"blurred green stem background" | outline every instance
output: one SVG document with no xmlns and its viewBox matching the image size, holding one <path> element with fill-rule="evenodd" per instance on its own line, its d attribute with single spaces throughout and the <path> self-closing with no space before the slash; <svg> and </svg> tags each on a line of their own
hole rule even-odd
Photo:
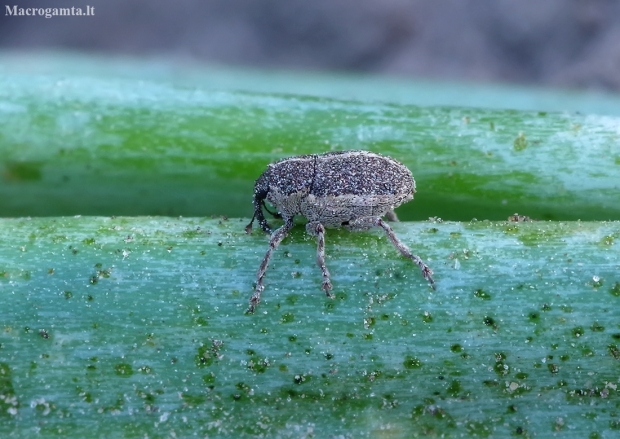
<svg viewBox="0 0 620 439">
<path fill-rule="evenodd" d="M 224 215 L 232 217 L 250 216 L 252 185 L 268 163 L 284 156 L 347 149 L 365 149 L 390 155 L 409 166 L 418 184 L 417 199 L 399 210 L 404 221 L 438 216 L 449 220 L 503 219 L 516 212 L 540 219 L 605 220 L 620 218 L 620 119 L 614 116 L 454 107 L 426 107 L 368 101 L 344 101 L 331 98 L 234 91 L 218 91 L 154 81 L 83 75 L 16 73 L 9 69 L 0 79 L 0 216 L 108 215 Z M 515 101 L 522 94 L 514 91 Z"/>
</svg>

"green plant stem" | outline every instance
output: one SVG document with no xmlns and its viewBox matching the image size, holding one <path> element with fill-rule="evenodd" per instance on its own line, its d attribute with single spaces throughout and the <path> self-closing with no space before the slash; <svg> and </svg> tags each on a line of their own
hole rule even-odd
<svg viewBox="0 0 620 439">
<path fill-rule="evenodd" d="M 165 215 L 202 216 L 206 215 L 249 216 L 253 182 L 270 162 L 285 156 L 345 149 L 366 149 L 393 156 L 411 168 L 418 185 L 416 200 L 400 209 L 401 219 L 425 219 L 434 216 L 455 220 L 488 219 L 501 220 L 516 212 L 540 219 L 581 220 L 620 219 L 620 193 L 618 189 L 620 118 L 610 117 L 444 107 L 421 107 L 294 96 L 232 92 L 208 92 L 162 84 L 129 80 L 8 74 L 0 78 L 0 216 L 107 215 Z"/>
<path fill-rule="evenodd" d="M 244 315 L 257 267 L 268 246 L 264 233 L 244 234 L 247 219 L 83 218 L 0 219 L 0 434 L 4 437 L 165 437 L 280 436 L 407 437 L 429 435 L 449 437 L 506 437 L 510 435 L 572 437 L 613 437 L 618 431 L 620 332 L 616 311 L 620 300 L 619 222 L 443 222 L 397 223 L 393 227 L 398 236 L 433 268 L 438 289 L 433 292 L 412 263 L 402 258 L 379 230 L 362 233 L 328 230 L 325 247 L 336 299 L 330 300 L 321 292 L 321 273 L 315 263 L 316 242 L 297 226 L 276 252 L 267 273 L 264 299 L 255 315 Z"/>
</svg>

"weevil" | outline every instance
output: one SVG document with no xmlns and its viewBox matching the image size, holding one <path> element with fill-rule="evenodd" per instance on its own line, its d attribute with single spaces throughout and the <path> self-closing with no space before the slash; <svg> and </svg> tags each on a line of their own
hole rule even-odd
<svg viewBox="0 0 620 439">
<path fill-rule="evenodd" d="M 435 288 L 431 269 L 403 243 L 398 239 L 392 229 L 382 218 L 393 221 L 398 221 L 393 209 L 413 199 L 415 191 L 415 180 L 407 167 L 392 158 L 367 151 L 351 150 L 289 157 L 270 164 L 255 182 L 253 198 L 254 215 L 245 229 L 250 234 L 255 218 L 263 231 L 270 234 L 269 247 L 259 267 L 254 294 L 250 297 L 248 313 L 253 313 L 260 300 L 264 288 L 263 281 L 271 256 L 294 225 L 294 217 L 299 214 L 307 219 L 306 232 L 317 238 L 317 263 L 322 273 L 322 287 L 328 297 L 333 298 L 330 273 L 325 263 L 325 228 L 337 228 L 342 227 L 351 231 L 360 231 L 380 226 L 398 251 L 419 266 L 425 279 Z M 284 220 L 284 225 L 273 232 L 264 215 L 263 208 L 271 214 Z M 266 199 L 278 212 L 271 212 L 265 204 Z"/>
</svg>

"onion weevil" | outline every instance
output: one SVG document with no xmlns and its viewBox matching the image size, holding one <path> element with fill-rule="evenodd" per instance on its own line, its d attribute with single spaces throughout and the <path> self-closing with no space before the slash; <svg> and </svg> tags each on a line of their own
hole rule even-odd
<svg viewBox="0 0 620 439">
<path fill-rule="evenodd" d="M 268 250 L 258 270 L 255 290 L 250 299 L 249 313 L 253 313 L 260 300 L 264 288 L 263 281 L 271 255 L 292 228 L 294 216 L 299 215 L 307 217 L 306 231 L 317 238 L 317 263 L 321 270 L 323 278 L 322 287 L 328 297 L 332 297 L 330 275 L 325 263 L 325 227 L 342 227 L 352 231 L 361 231 L 377 226 L 383 229 L 391 242 L 401 253 L 420 267 L 423 276 L 434 287 L 431 269 L 403 243 L 398 239 L 391 228 L 382 218 L 398 221 L 393 209 L 413 199 L 415 191 L 415 182 L 411 173 L 404 165 L 389 157 L 366 151 L 351 150 L 347 151 L 297 156 L 283 159 L 269 165 L 256 181 L 253 198 L 254 215 L 245 229 L 247 233 L 251 232 L 255 218 L 264 232 L 271 233 Z M 284 219 L 284 225 L 273 232 L 269 226 L 263 212 L 263 208 L 273 215 Z M 265 205 L 265 199 L 277 209 L 276 213 L 270 212 Z"/>
</svg>

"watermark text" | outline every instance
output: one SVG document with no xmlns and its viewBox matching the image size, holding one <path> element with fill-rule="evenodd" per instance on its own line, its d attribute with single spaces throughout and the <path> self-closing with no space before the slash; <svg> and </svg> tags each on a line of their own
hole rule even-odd
<svg viewBox="0 0 620 439">
<path fill-rule="evenodd" d="M 54 8 L 25 8 L 14 5 L 13 6 L 5 5 L 5 16 L 42 16 L 46 18 L 50 18 L 58 16 L 95 16 L 95 6 L 85 6 L 84 8 L 78 7 Z"/>
</svg>

